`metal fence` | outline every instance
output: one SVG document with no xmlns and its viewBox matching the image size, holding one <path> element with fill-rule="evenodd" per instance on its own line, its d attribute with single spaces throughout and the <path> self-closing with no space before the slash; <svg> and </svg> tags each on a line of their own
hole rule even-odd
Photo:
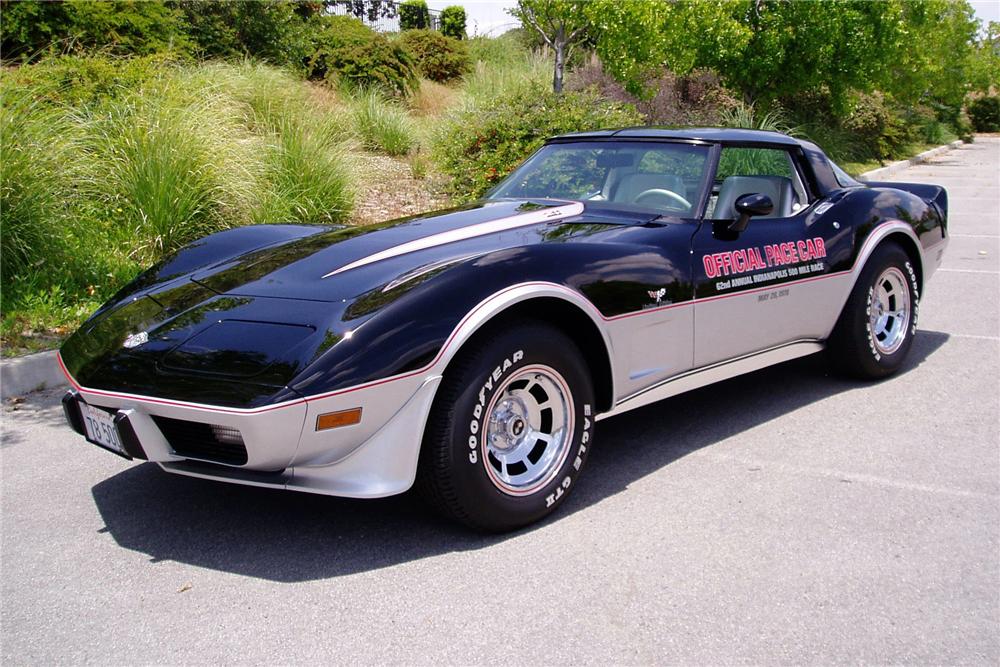
<svg viewBox="0 0 1000 667">
<path fill-rule="evenodd" d="M 401 32 L 399 13 L 400 3 L 392 0 L 327 0 L 325 4 L 327 13 L 334 15 L 351 16 L 359 19 L 374 30 L 378 32 Z M 441 24 L 441 11 L 428 8 L 429 20 L 428 28 L 434 30 L 440 30 Z"/>
</svg>

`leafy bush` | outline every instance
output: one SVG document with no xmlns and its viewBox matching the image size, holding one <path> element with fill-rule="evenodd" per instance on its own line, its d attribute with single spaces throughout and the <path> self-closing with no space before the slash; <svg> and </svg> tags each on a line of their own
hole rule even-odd
<svg viewBox="0 0 1000 667">
<path fill-rule="evenodd" d="M 403 33 L 398 42 L 411 56 L 421 74 L 432 81 L 442 82 L 457 78 L 469 71 L 471 67 L 469 56 L 464 44 L 458 40 L 430 30 L 410 30 Z"/>
<path fill-rule="evenodd" d="M 842 121 L 842 127 L 852 133 L 863 148 L 865 152 L 879 160 L 887 160 L 901 154 L 913 139 L 905 122 L 899 113 L 894 110 L 885 96 L 879 92 L 863 93 L 858 96 L 848 116 Z"/>
<path fill-rule="evenodd" d="M 976 131 L 981 132 L 995 132 L 1000 131 L 1000 96 L 993 95 L 981 97 L 973 101 L 968 104 L 968 114 Z"/>
<path fill-rule="evenodd" d="M 132 58 L 92 57 L 69 55 L 49 57 L 42 64 L 9 69 L 4 72 L 4 83 L 12 89 L 28 91 L 36 101 L 51 106 L 91 107 L 104 105 L 119 99 L 132 90 L 140 88 L 179 64 L 168 55 L 161 54 Z"/>
<path fill-rule="evenodd" d="M 146 55 L 166 51 L 185 52 L 190 45 L 180 11 L 166 3 L 135 0 L 77 2 L 50 2 L 39 0 L 22 0 L 18 2 L 3 2 L 3 19 L 0 23 L 0 46 L 4 59 L 36 60 L 48 51 L 85 51 L 99 49 L 109 53 L 132 55 Z"/>
<path fill-rule="evenodd" d="M 425 0 L 405 0 L 398 6 L 400 24 L 400 28 L 404 31 L 418 29 L 426 29 L 430 27 L 430 16 L 428 7 Z"/>
<path fill-rule="evenodd" d="M 466 35 L 466 14 L 465 9 L 461 6 L 448 6 L 442 10 L 441 17 L 441 31 L 443 35 L 456 39 L 465 39 Z"/>
<path fill-rule="evenodd" d="M 300 66 L 309 53 L 307 19 L 310 15 L 310 5 L 271 0 L 227 0 L 223 2 L 208 2 L 193 0 L 184 0 L 178 4 L 184 18 L 186 30 L 196 52 L 202 57 L 223 58 L 251 56 L 276 64 Z"/>
<path fill-rule="evenodd" d="M 316 34 L 317 46 L 309 59 L 307 68 L 310 78 L 325 80 L 330 83 L 342 81 L 354 86 L 366 87 L 377 86 L 391 94 L 406 95 L 417 86 L 417 75 L 412 59 L 402 46 L 373 31 L 358 20 L 350 17 L 335 16 L 325 18 L 323 29 Z"/>
<path fill-rule="evenodd" d="M 355 127 L 365 147 L 371 150 L 383 152 L 392 156 L 402 156 L 408 154 L 416 143 L 414 138 L 415 130 L 412 123 L 404 110 L 385 98 L 375 90 L 367 90 L 358 95 L 354 110 Z"/>
<path fill-rule="evenodd" d="M 558 95 L 537 89 L 524 91 L 509 97 L 492 100 L 488 106 L 481 107 L 469 105 L 451 116 L 435 139 L 434 156 L 444 173 L 452 177 L 451 189 L 462 199 L 473 199 L 482 195 L 541 145 L 548 137 L 562 133 L 641 124 L 642 118 L 631 105 L 608 102 L 589 92 L 571 92 Z"/>
</svg>

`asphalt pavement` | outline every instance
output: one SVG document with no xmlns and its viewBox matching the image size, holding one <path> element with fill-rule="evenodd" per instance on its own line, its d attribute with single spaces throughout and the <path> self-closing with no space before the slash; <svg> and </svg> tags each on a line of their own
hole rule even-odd
<svg viewBox="0 0 1000 667">
<path fill-rule="evenodd" d="M 131 464 L 84 442 L 63 424 L 58 390 L 35 393 L 18 405 L 4 405 L 0 478 L 0 660 L 3 664 L 350 663 L 407 664 L 844 663 L 999 664 L 1000 652 L 1000 139 L 994 135 L 897 174 L 893 180 L 940 183 L 950 190 L 952 239 L 941 270 L 924 290 L 918 333 L 904 371 L 881 383 L 865 384 L 829 376 L 820 357 L 805 358 L 683 395 L 598 424 L 591 460 L 571 498 L 551 520 L 512 535 L 483 538 L 438 519 L 410 495 L 376 501 L 354 501 L 230 485 L 169 475 L 151 464 Z"/>
</svg>

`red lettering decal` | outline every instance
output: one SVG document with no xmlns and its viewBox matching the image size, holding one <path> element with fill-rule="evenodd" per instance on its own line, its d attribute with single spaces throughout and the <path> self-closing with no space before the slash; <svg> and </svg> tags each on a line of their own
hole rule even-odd
<svg viewBox="0 0 1000 667">
<path fill-rule="evenodd" d="M 793 242 L 787 242 L 782 244 L 783 250 L 785 257 L 786 263 L 796 263 L 798 259 Z"/>
<path fill-rule="evenodd" d="M 765 255 L 768 266 L 774 266 L 776 263 L 775 254 L 773 245 L 765 245 Z"/>
<path fill-rule="evenodd" d="M 810 259 L 810 255 L 806 246 L 806 243 L 802 241 L 798 241 L 796 245 L 799 257 L 803 261 L 807 261 Z"/>
<path fill-rule="evenodd" d="M 735 271 L 741 273 L 747 271 L 745 251 L 741 250 L 733 251 L 733 262 Z"/>
<path fill-rule="evenodd" d="M 717 266 L 714 260 L 714 256 L 706 254 L 707 255 L 703 255 L 703 265 L 707 278 L 712 279 L 716 278 L 719 275 Z"/>
<path fill-rule="evenodd" d="M 826 256 L 825 244 L 823 238 L 818 237 L 814 239 L 816 246 L 816 258 L 822 258 Z"/>
<path fill-rule="evenodd" d="M 723 273 L 728 276 L 732 270 L 732 260 L 731 253 L 727 252 L 726 253 L 722 253 L 720 257 L 723 268 Z"/>
</svg>

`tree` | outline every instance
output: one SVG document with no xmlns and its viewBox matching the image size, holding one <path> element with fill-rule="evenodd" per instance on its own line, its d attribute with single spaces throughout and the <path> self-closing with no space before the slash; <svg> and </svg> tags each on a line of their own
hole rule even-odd
<svg viewBox="0 0 1000 667">
<path fill-rule="evenodd" d="M 892 56 L 891 76 L 887 78 L 886 89 L 900 100 L 910 102 L 933 101 L 956 108 L 960 107 L 974 75 L 975 42 L 978 24 L 969 2 L 945 0 L 913 0 L 901 3 L 900 24 L 907 37 Z"/>
<path fill-rule="evenodd" d="M 749 38 L 749 30 L 739 19 L 739 10 L 744 3 L 735 3 L 730 0 L 596 0 L 587 4 L 586 11 L 591 27 L 591 40 L 605 70 L 623 84 L 629 92 L 644 98 L 651 92 L 645 89 L 647 81 L 665 67 L 677 74 L 683 75 L 698 67 L 713 67 L 721 60 L 743 52 Z"/>
<path fill-rule="evenodd" d="M 586 10 L 587 3 L 579 0 L 518 0 L 518 7 L 508 10 L 511 15 L 538 32 L 545 44 L 552 48 L 555 54 L 553 81 L 553 92 L 562 93 L 565 64 L 574 46 L 583 40 L 590 25 Z"/>
<path fill-rule="evenodd" d="M 1000 87 L 1000 22 L 991 21 L 983 33 L 977 41 L 970 65 L 970 82 L 973 91 L 987 93 Z"/>
<path fill-rule="evenodd" d="M 466 35 L 466 13 L 464 8 L 460 6 L 448 6 L 441 12 L 441 31 L 445 36 L 457 39 L 465 39 Z"/>
<path fill-rule="evenodd" d="M 401 30 L 425 29 L 430 27 L 430 16 L 428 7 L 425 0 L 405 0 L 398 6 Z"/>
</svg>

